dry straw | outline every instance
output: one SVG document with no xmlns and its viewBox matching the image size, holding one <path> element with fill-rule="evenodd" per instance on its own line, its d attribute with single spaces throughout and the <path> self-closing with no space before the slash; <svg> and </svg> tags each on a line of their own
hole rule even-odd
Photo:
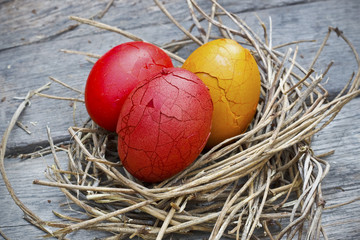
<svg viewBox="0 0 360 240">
<path fill-rule="evenodd" d="M 54 145 L 48 128 L 50 148 L 46 150 L 52 152 L 55 164 L 48 169 L 47 176 L 51 181 L 34 180 L 34 184 L 59 187 L 69 200 L 82 209 L 87 218 L 76 218 L 53 212 L 56 216 L 67 221 L 55 222 L 43 222 L 24 206 L 18 203 L 33 223 L 47 232 L 47 236 L 65 237 L 69 233 L 82 229 L 105 231 L 112 235 L 106 239 L 126 239 L 138 236 L 145 239 L 160 239 L 172 233 L 181 234 L 195 232 L 210 239 L 220 239 L 224 237 L 239 239 L 248 239 L 265 236 L 270 239 L 294 238 L 317 239 L 322 235 L 327 240 L 326 234 L 321 225 L 321 217 L 324 206 L 321 188 L 321 183 L 329 169 L 329 164 L 314 154 L 311 148 L 311 137 L 331 122 L 344 105 L 359 94 L 360 72 L 356 73 L 340 93 L 331 101 L 327 100 L 327 92 L 320 84 L 328 70 L 321 74 L 315 72 L 313 67 L 333 31 L 345 41 L 354 53 L 359 67 L 360 59 L 353 46 L 337 28 L 330 28 L 314 60 L 309 68 L 302 67 L 296 60 L 299 41 L 277 46 L 272 46 L 271 18 L 269 28 L 260 20 L 265 35 L 262 40 L 242 19 L 226 10 L 214 0 L 209 14 L 192 0 L 187 1 L 194 24 L 187 30 L 177 22 L 159 0 L 154 1 L 174 24 L 184 32 L 184 38 L 162 46 L 175 61 L 183 62 L 183 59 L 174 53 L 183 46 L 194 43 L 200 45 L 214 38 L 210 33 L 217 29 L 221 37 L 233 38 L 251 48 L 260 68 L 262 81 L 261 98 L 256 116 L 247 132 L 226 141 L 200 156 L 190 167 L 176 176 L 159 184 L 147 185 L 137 181 L 123 169 L 116 152 L 116 136 L 97 128 L 91 121 L 81 128 L 69 127 L 72 142 L 68 149 L 63 149 Z M 90 19 L 70 17 L 78 22 L 121 34 L 133 40 L 144 40 L 128 32 Z M 57 151 L 64 151 L 68 157 L 68 170 L 62 170 Z M 89 57 L 100 57 L 93 54 L 68 50 L 62 50 L 66 52 L 85 55 Z M 294 51 L 290 48 L 284 53 L 278 49 L 296 44 Z M 222 23 L 225 18 L 231 21 L 233 28 Z M 6 138 L 1 152 L 3 161 Z M 48 226 L 59 228 L 55 231 L 49 231 Z M 194 29 L 198 29 L 199 35 L 194 35 Z M 39 94 L 41 89 L 30 94 Z"/>
</svg>

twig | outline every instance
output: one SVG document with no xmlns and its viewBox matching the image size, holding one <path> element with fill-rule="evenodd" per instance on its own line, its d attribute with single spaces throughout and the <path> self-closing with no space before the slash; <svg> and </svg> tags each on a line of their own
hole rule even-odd
<svg viewBox="0 0 360 240">
<path fill-rule="evenodd" d="M 11 185 L 6 173 L 4 163 L 6 148 L 7 142 L 11 132 L 19 117 L 29 103 L 31 98 L 38 93 L 45 90 L 49 88 L 50 83 L 49 83 L 33 91 L 29 91 L 24 100 L 18 107 L 11 119 L 9 124 L 2 138 L 0 152 L 0 171 L 6 187 L 10 195 L 14 201 L 24 213 L 33 224 L 45 232 L 50 233 L 52 232 L 45 228 L 42 223 L 43 221 L 20 201 Z"/>
<path fill-rule="evenodd" d="M 88 19 L 78 17 L 74 16 L 70 16 L 70 19 L 73 20 L 78 21 L 78 22 L 90 25 L 103 29 L 117 33 L 118 33 L 132 40 L 137 41 L 142 41 L 146 42 L 144 40 L 128 32 L 115 27 Z M 186 61 L 185 60 L 177 55 L 170 52 L 165 49 L 163 49 L 170 57 L 182 63 Z"/>
<path fill-rule="evenodd" d="M 49 79 L 67 88 L 80 94 L 84 94 L 83 92 L 73 87 L 72 87 L 69 85 L 55 78 L 50 76 Z"/>
<path fill-rule="evenodd" d="M 98 59 L 102 56 L 100 55 L 87 52 L 79 51 L 65 49 L 61 49 L 60 51 L 65 53 L 74 54 L 82 55 Z"/>
<path fill-rule="evenodd" d="M 16 125 L 20 127 L 22 129 L 28 134 L 30 135 L 31 133 L 32 132 L 28 129 L 29 128 L 22 123 L 23 122 L 17 121 L 16 120 Z"/>
<path fill-rule="evenodd" d="M 206 37 L 205 35 L 204 43 L 207 43 L 209 40 L 210 35 L 212 26 L 212 24 L 210 20 L 208 23 L 208 28 L 206 32 Z M 214 19 L 216 10 L 216 5 L 214 4 L 212 4 L 211 13 L 210 18 L 213 19 Z"/>
<path fill-rule="evenodd" d="M 176 209 L 175 207 L 172 207 L 167 216 L 164 222 L 163 223 L 161 228 L 157 236 L 156 240 L 160 240 L 162 239 L 169 224 L 171 219 L 172 219 L 175 213 Z M 184 197 L 185 196 L 182 196 L 178 198 L 175 203 L 176 206 L 180 205 Z"/>
<path fill-rule="evenodd" d="M 342 203 L 330 205 L 331 206 L 324 207 L 324 210 L 327 210 L 337 208 L 345 205 L 350 204 L 357 201 L 360 201 L 360 197 L 356 197 L 348 201 Z"/>
<path fill-rule="evenodd" d="M 201 25 L 198 19 L 195 14 L 193 7 L 190 1 L 191 0 L 187 0 L 187 3 L 189 8 L 190 14 L 192 17 L 194 23 L 198 30 L 203 41 L 201 42 L 205 42 L 206 36 L 206 32 L 202 26 Z"/>
<path fill-rule="evenodd" d="M 1 230 L 0 228 L 0 234 L 4 239 L 5 240 L 10 240 Z"/>
<path fill-rule="evenodd" d="M 60 188 L 67 198 L 86 212 L 88 220 L 73 218 L 59 214 L 60 218 L 75 222 L 71 224 L 56 222 L 48 222 L 49 226 L 56 226 L 61 229 L 54 233 L 60 238 L 71 232 L 81 229 L 88 229 L 112 232 L 114 236 L 109 239 L 135 236 L 161 239 L 171 232 L 183 234 L 192 231 L 211 233 L 210 239 L 219 239 L 225 236 L 232 238 L 257 239 L 255 228 L 262 222 L 265 233 L 272 239 L 281 239 L 286 233 L 288 238 L 297 237 L 319 238 L 321 233 L 327 238 L 320 221 L 323 209 L 321 187 L 321 183 L 329 170 L 329 164 L 316 156 L 311 149 L 311 137 L 332 121 L 346 103 L 359 94 L 360 71 L 353 75 L 344 88 L 334 100 L 326 102 L 327 91 L 319 84 L 331 66 L 331 62 L 322 75 L 313 76 L 313 67 L 326 43 L 327 36 L 314 59 L 308 71 L 296 61 L 298 45 L 292 56 L 290 48 L 285 54 L 275 49 L 308 41 L 304 40 L 295 41 L 272 47 L 272 21 L 269 17 L 269 29 L 260 18 L 259 22 L 263 29 L 263 37 L 258 36 L 242 19 L 223 8 L 219 2 L 212 0 L 211 13 L 207 14 L 194 0 L 187 0 L 193 23 L 183 38 L 171 42 L 162 47 L 175 50 L 193 43 L 200 45 L 215 36 L 210 36 L 211 28 L 216 26 L 224 36 L 235 39 L 240 43 L 251 47 L 259 66 L 262 80 L 261 99 L 257 109 L 257 114 L 247 132 L 226 140 L 203 154 L 189 167 L 177 176 L 158 184 L 147 184 L 139 182 L 126 171 L 119 161 L 116 151 L 116 136 L 100 129 L 91 122 L 81 127 L 69 127 L 72 143 L 67 150 L 56 148 L 49 137 L 55 164 L 47 173 L 50 182 L 34 180 L 35 184 Z M 79 22 L 121 34 L 135 41 L 144 40 L 121 29 L 88 19 L 76 17 L 69 17 Z M 55 151 L 65 151 L 69 159 L 69 170 L 60 169 Z M 160 1 L 153 0 L 177 27 L 184 30 L 183 26 L 175 20 Z M 351 44 L 337 28 L 329 28 L 329 32 L 334 31 L 350 46 L 360 67 L 359 57 Z M 268 225 L 270 220 L 277 224 L 284 219 L 290 223 L 286 226 L 279 225 L 280 230 L 274 233 Z M 220 15 L 228 18 L 236 25 L 237 29 L 231 28 L 223 24 Z M 99 58 L 99 55 L 69 50 L 62 50 L 65 52 L 84 55 L 93 58 Z M 191 33 L 196 26 L 199 30 L 202 42 Z M 171 57 L 181 63 L 185 60 L 172 53 Z M 202 27 L 204 20 L 208 21 L 207 32 Z M 201 19 L 196 16 L 195 9 L 201 14 Z M 324 209 L 329 209 L 343 205 L 338 204 Z M 343 204 L 357 201 L 357 198 Z M 72 90 L 70 86 L 61 84 Z"/>
<path fill-rule="evenodd" d="M 62 97 L 54 95 L 50 95 L 41 93 L 36 93 L 37 96 L 38 94 L 38 96 L 52 99 L 61 100 L 72 101 L 85 103 L 85 101 L 81 99 L 68 97 Z"/>
<path fill-rule="evenodd" d="M 203 43 L 192 34 L 188 31 L 180 24 L 179 23 L 168 11 L 164 6 L 159 0 L 154 0 L 154 1 L 157 5 L 172 22 L 182 31 L 190 38 L 196 43 L 201 46 Z"/>
<path fill-rule="evenodd" d="M 126 188 L 124 189 L 120 188 L 104 187 L 81 186 L 80 185 L 68 184 L 67 184 L 55 182 L 47 182 L 40 180 L 34 180 L 33 183 L 34 184 L 46 186 L 62 188 L 65 188 L 70 190 L 73 189 L 85 191 L 105 192 L 122 193 L 135 193 L 135 191 Z"/>
<path fill-rule="evenodd" d="M 58 230 L 54 232 L 53 233 L 54 236 L 61 236 L 68 233 L 78 230 L 82 228 L 88 227 L 99 222 L 103 221 L 115 216 L 120 215 L 127 212 L 140 208 L 140 207 L 148 205 L 153 202 L 152 200 L 148 200 L 130 206 L 101 216 L 88 220 L 75 224 L 71 225 L 60 230 Z"/>
<path fill-rule="evenodd" d="M 316 40 L 298 40 L 294 41 L 278 45 L 273 47 L 273 49 L 276 49 L 284 47 L 291 45 L 302 43 L 309 42 L 316 42 Z"/>
<path fill-rule="evenodd" d="M 114 1 L 115 0 L 110 0 L 103 11 L 98 14 L 97 15 L 99 19 L 100 17 L 100 19 L 107 13 Z"/>
</svg>

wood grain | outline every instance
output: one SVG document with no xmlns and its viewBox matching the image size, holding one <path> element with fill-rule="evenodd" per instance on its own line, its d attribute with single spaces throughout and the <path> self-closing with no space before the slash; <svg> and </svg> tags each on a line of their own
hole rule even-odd
<svg viewBox="0 0 360 240">
<path fill-rule="evenodd" d="M 360 151 L 360 129 L 354 127 L 360 125 L 360 112 L 357 110 L 360 103 L 360 97 L 347 104 L 333 122 L 322 131 L 314 137 L 313 148 L 316 154 L 321 154 L 335 149 L 335 154 L 325 158 L 330 164 L 331 168 L 329 174 L 324 180 L 322 185 L 324 197 L 326 201 L 326 207 L 336 204 L 343 203 L 360 196 L 360 163 L 359 159 Z M 52 155 L 49 155 L 41 158 L 22 160 L 15 158 L 6 159 L 6 167 L 7 173 L 14 188 L 19 197 L 30 209 L 36 213 L 44 220 L 59 220 L 52 214 L 52 210 L 78 217 L 77 213 L 72 210 L 77 208 L 68 205 L 66 199 L 62 194 L 59 189 L 31 184 L 34 179 L 41 179 L 45 180 L 44 173 L 47 166 L 51 166 L 53 163 Z M 360 220 L 360 200 L 340 207 L 324 211 L 322 222 L 329 239 L 358 239 L 360 236 L 359 226 Z M 32 226 L 22 218 L 22 213 L 9 196 L 3 182 L 0 180 L 0 212 L 2 217 L 0 219 L 0 228 L 5 234 L 13 239 L 22 239 L 25 230 L 29 240 L 42 235 L 41 231 Z M 74 236 L 74 239 L 98 236 L 103 236 L 102 233 L 89 233 L 85 231 L 81 231 Z M 67 157 L 61 153 L 58 156 L 62 164 L 67 165 Z M 196 235 L 187 239 L 202 239 Z"/>
<path fill-rule="evenodd" d="M 323 181 L 322 186 L 326 207 L 336 204 L 344 203 L 353 199 L 360 197 L 360 130 L 359 126 L 360 122 L 360 113 L 359 109 L 360 103 L 360 98 L 357 98 L 347 104 L 342 110 L 332 123 L 314 137 L 313 146 L 315 153 L 319 154 L 327 152 L 331 150 L 335 151 L 334 155 L 325 158 L 331 165 L 330 170 L 327 176 Z M 358 239 L 360 236 L 360 200 L 350 204 L 333 209 L 325 210 L 322 222 L 328 235 L 329 239 Z"/>
<path fill-rule="evenodd" d="M 69 31 L 76 23 L 67 18 L 71 15 L 86 17 L 94 16 L 105 8 L 108 1 L 103 0 L 55 1 L 46 0 L 42 1 L 0 1 L 0 135 L 2 136 L 9 121 L 17 106 L 22 101 L 15 98 L 25 96 L 28 91 L 39 87 L 49 81 L 48 77 L 52 76 L 70 85 L 82 90 L 92 65 L 82 56 L 61 53 L 59 49 L 70 49 L 102 54 L 115 45 L 127 41 L 124 37 L 85 25 L 81 25 Z M 240 4 L 235 0 L 220 2 L 228 9 L 242 17 L 260 36 L 262 32 L 254 12 L 266 23 L 271 15 L 273 26 L 273 45 L 301 39 L 317 39 L 316 43 L 301 43 L 298 61 L 305 66 L 309 66 L 329 26 L 339 27 L 354 45 L 360 51 L 360 29 L 358 13 L 360 9 L 359 0 L 294 1 L 290 0 L 262 1 L 244 1 Z M 335 154 L 326 158 L 331 165 L 331 169 L 323 184 L 323 192 L 328 206 L 345 202 L 360 196 L 360 164 L 359 160 L 360 150 L 360 108 L 360 98 L 356 98 L 348 104 L 329 126 L 314 137 L 313 148 L 316 153 L 323 153 L 335 149 Z M 47 145 L 46 126 L 51 127 L 54 142 L 62 142 L 69 139 L 67 127 L 80 124 L 88 119 L 84 106 L 78 103 L 75 118 L 73 118 L 73 103 L 36 97 L 19 120 L 32 132 L 28 134 L 18 127 L 15 128 L 9 141 L 7 154 L 14 155 L 24 152 L 30 152 Z M 43 172 L 52 162 L 51 156 L 26 160 L 22 160 L 9 156 L 6 160 L 6 167 L 9 178 L 21 200 L 45 220 L 57 220 L 52 213 L 52 209 L 67 213 L 75 213 L 67 204 L 61 206 L 66 200 L 58 189 L 36 186 L 31 183 L 36 178 L 43 179 Z M 115 2 L 108 12 L 100 21 L 129 31 L 147 40 L 160 45 L 182 37 L 181 31 L 174 27 L 152 1 L 137 0 L 132 2 L 121 0 Z M 315 67 L 318 72 L 324 71 L 329 61 L 334 60 L 334 65 L 328 75 L 330 79 L 325 85 L 332 97 L 338 92 L 356 69 L 355 59 L 349 49 L 337 36 L 333 35 Z M 329 239 L 360 239 L 360 202 L 357 201 L 342 207 L 326 210 L 323 217 L 323 223 Z M 44 234 L 22 218 L 22 213 L 10 198 L 2 180 L 0 180 L 0 230 L 12 239 L 34 239 Z M 175 18 L 186 27 L 192 25 L 185 0 L 163 1 Z M 53 82 L 51 89 L 45 93 L 55 95 L 82 98 L 82 96 Z M 82 232 L 74 234 L 70 239 L 81 239 L 101 237 L 101 233 Z M 179 55 L 185 58 L 197 46 L 193 45 L 180 50 Z M 209 1 L 197 1 L 205 9 L 211 9 Z"/>
<path fill-rule="evenodd" d="M 84 89 L 85 82 L 92 65 L 82 56 L 65 54 L 58 51 L 63 48 L 102 54 L 115 45 L 128 40 L 124 37 L 88 26 L 82 25 L 77 28 L 53 38 L 30 44 L 19 44 L 3 48 L 0 52 L 1 71 L 0 76 L 0 95 L 3 100 L 0 104 L 0 134 L 2 135 L 7 124 L 18 103 L 14 97 L 20 97 L 25 95 L 27 91 L 38 87 L 49 81 L 48 77 L 52 76 L 66 83 L 79 89 Z M 337 26 L 344 31 L 347 37 L 353 42 L 354 46 L 360 49 L 360 39 L 356 37 L 360 29 L 356 19 L 360 8 L 357 0 L 344 1 L 333 1 L 292 4 L 283 1 L 256 12 L 265 22 L 270 15 L 273 20 L 273 29 L 274 45 L 301 39 L 316 39 L 320 42 L 301 44 L 299 54 L 305 58 L 297 59 L 306 66 L 309 65 L 327 31 L 329 25 Z M 77 104 L 79 110 L 74 123 L 72 114 L 73 110 L 70 102 L 42 99 L 33 99 L 34 103 L 28 110 L 21 120 L 34 133 L 30 135 L 24 135 L 23 130 L 19 128 L 15 129 L 8 145 L 8 153 L 33 151 L 36 147 L 46 145 L 46 134 L 44 130 L 46 125 L 50 125 L 54 130 L 54 141 L 62 141 L 68 138 L 66 130 L 70 125 L 79 125 L 88 118 L 83 105 Z M 166 17 L 153 4 L 147 1 L 128 4 L 121 1 L 115 5 L 101 21 L 127 30 L 147 40 L 160 45 L 182 37 L 181 31 L 172 25 Z M 72 6 L 70 2 L 64 2 L 53 14 L 51 2 L 44 2 L 37 8 L 35 2 L 27 8 L 18 6 L 8 6 L 10 2 L 2 4 L 1 11 L 10 11 L 9 16 L 15 15 L 5 26 L 11 26 L 1 31 L 11 33 L 3 34 L 2 41 L 8 43 L 16 40 L 19 33 L 10 34 L 16 30 L 15 23 L 22 24 L 29 24 L 23 19 L 26 15 L 35 25 L 27 32 L 21 33 L 30 35 L 41 30 L 43 20 L 48 29 L 56 29 L 44 35 L 49 36 L 72 24 L 77 23 L 69 20 L 66 14 L 72 14 L 82 16 L 90 16 L 101 10 L 104 4 L 96 1 L 92 4 L 83 0 L 78 4 Z M 318 72 L 323 71 L 332 59 L 336 62 L 328 75 L 330 79 L 326 86 L 332 96 L 338 92 L 356 69 L 354 58 L 349 49 L 343 42 L 333 37 L 329 43 L 329 46 L 319 60 L 317 67 Z M 178 0 L 176 4 L 172 2 L 166 5 L 174 16 L 185 26 L 190 26 L 191 21 L 190 17 L 180 18 L 188 12 L 185 2 Z M 253 12 L 242 12 L 252 7 L 245 4 L 244 8 L 234 7 L 234 3 L 229 1 L 229 9 L 234 8 L 249 24 L 260 32 L 259 23 Z M 50 90 L 45 93 L 59 96 L 82 97 L 54 83 Z M 29 9 L 37 9 L 40 15 L 40 9 L 45 9 L 49 16 L 45 18 L 35 18 Z M 178 53 L 185 59 L 195 46 L 184 48 Z M 19 9 L 15 14 L 8 9 Z M 92 6 L 88 8 L 79 7 L 85 5 Z M 0 12 L 0 16 L 7 15 Z M 301 26 L 301 35 L 298 33 Z"/>
</svg>

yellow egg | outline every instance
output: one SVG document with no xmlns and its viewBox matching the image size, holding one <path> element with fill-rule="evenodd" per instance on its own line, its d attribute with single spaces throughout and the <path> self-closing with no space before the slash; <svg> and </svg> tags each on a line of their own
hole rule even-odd
<svg viewBox="0 0 360 240">
<path fill-rule="evenodd" d="M 256 62 L 248 49 L 244 48 L 234 40 L 226 39 L 218 39 L 209 42 L 201 46 L 192 53 L 186 60 L 182 67 L 196 74 L 209 88 L 214 106 L 212 121 L 211 133 L 207 145 L 208 148 L 214 146 L 228 138 L 238 135 L 246 131 L 255 114 L 260 94 L 260 73 Z"/>
</svg>

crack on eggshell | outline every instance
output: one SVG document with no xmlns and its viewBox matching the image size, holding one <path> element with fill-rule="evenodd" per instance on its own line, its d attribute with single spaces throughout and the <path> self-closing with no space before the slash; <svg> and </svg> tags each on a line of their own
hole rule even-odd
<svg viewBox="0 0 360 240">
<path fill-rule="evenodd" d="M 131 94 L 128 108 L 129 112 L 128 115 L 137 114 L 136 118 L 136 122 L 131 122 L 131 116 L 127 116 L 122 120 L 126 123 L 119 129 L 119 132 L 128 136 L 122 136 L 120 141 L 124 143 L 122 147 L 124 158 L 122 160 L 124 164 L 129 166 L 128 157 L 137 156 L 144 156 L 142 161 L 146 162 L 146 166 L 141 167 L 132 165 L 131 171 L 134 176 L 140 179 L 157 179 L 162 180 L 165 175 L 169 177 L 177 173 L 172 170 L 186 167 L 189 163 L 189 158 L 203 148 L 207 141 L 204 141 L 200 147 L 195 144 L 199 142 L 199 131 L 189 132 L 186 126 L 189 124 L 195 124 L 199 129 L 210 128 L 205 124 L 204 117 L 204 113 L 199 115 L 192 111 L 187 111 L 182 101 L 195 101 L 197 108 L 203 108 L 209 110 L 209 106 L 205 107 L 198 98 L 197 90 L 194 94 L 185 90 L 181 84 L 177 84 L 175 79 L 171 81 L 164 76 L 157 76 L 141 85 Z M 134 139 L 135 135 L 130 137 L 130 130 L 134 131 L 144 121 L 154 121 L 151 125 L 154 130 L 154 137 L 151 144 L 141 145 L 136 145 L 131 141 L 142 142 Z M 177 78 L 191 82 L 197 85 L 202 83 L 201 80 L 195 81 L 182 77 L 176 74 L 171 74 Z M 173 130 L 169 129 L 175 124 L 181 126 L 177 129 Z M 151 81 L 156 78 L 163 83 L 157 82 L 151 85 Z M 168 91 L 164 94 L 160 90 L 161 86 Z M 210 97 L 206 102 L 213 108 Z M 151 88 L 152 93 L 146 96 L 146 92 Z M 140 111 L 134 108 L 140 106 L 144 107 Z M 171 92 L 171 87 L 177 90 Z M 131 156 L 127 155 L 131 150 Z M 130 123 L 132 129 L 128 128 Z M 167 101 L 168 97 L 172 101 Z M 155 115 L 158 120 L 154 120 Z M 123 126 L 126 126 L 126 130 Z"/>
<path fill-rule="evenodd" d="M 137 45 L 136 47 L 136 43 L 132 42 L 128 42 L 127 45 L 128 46 L 135 47 L 133 48 L 140 49 Z"/>
<path fill-rule="evenodd" d="M 160 145 L 158 140 L 153 151 L 146 151 L 143 149 L 130 146 L 128 148 L 136 151 L 143 152 L 145 156 L 146 156 L 148 160 L 148 164 L 146 166 L 134 169 L 130 168 L 134 175 L 140 179 L 145 179 L 150 177 L 151 178 L 162 179 L 164 175 L 171 176 L 175 173 L 170 169 L 178 169 L 180 165 L 182 167 L 187 165 L 186 160 L 187 155 L 192 153 L 181 151 L 177 144 L 183 139 L 187 140 L 187 137 L 184 137 L 185 133 L 181 131 L 172 142 L 161 144 Z M 157 150 L 162 147 L 162 146 L 169 145 L 170 143 L 171 147 L 167 147 L 168 151 L 165 156 L 158 155 Z M 183 160 L 180 162 L 169 162 L 169 158 L 171 157 L 171 154 L 175 155 Z M 173 138 L 160 128 L 159 132 L 162 132 L 166 134 L 171 138 Z M 127 164 L 127 158 L 123 159 L 125 164 Z M 154 170 L 156 167 L 156 171 Z"/>
<path fill-rule="evenodd" d="M 168 66 L 164 65 L 165 64 L 157 63 L 151 56 L 152 61 L 154 64 L 155 65 L 156 65 L 163 68 L 168 68 Z"/>
<path fill-rule="evenodd" d="M 226 89 L 220 86 L 219 82 L 219 78 L 210 74 L 206 72 L 197 72 L 194 74 L 201 74 L 206 75 L 214 79 L 216 79 L 217 83 L 217 89 L 221 91 L 221 99 L 219 99 L 215 102 L 214 103 L 215 106 L 218 101 L 224 102 L 226 106 L 233 119 L 234 119 L 237 125 L 242 125 L 236 121 L 244 116 L 245 115 L 241 113 L 237 113 L 235 110 L 234 112 L 230 104 L 231 103 L 235 105 L 243 105 L 247 103 L 242 103 L 234 101 L 228 98 Z M 223 79 L 222 79 L 220 80 L 225 80 Z"/>
<path fill-rule="evenodd" d="M 131 148 L 130 146 L 130 148 L 140 152 L 143 152 L 146 157 L 147 157 L 148 161 L 146 162 L 150 163 L 142 167 L 136 166 L 136 169 L 132 168 L 131 165 L 128 165 L 130 171 L 131 171 L 133 175 L 142 180 L 143 179 L 152 178 L 153 180 L 155 176 L 156 179 L 161 179 L 161 177 L 165 174 L 170 174 L 170 172 L 166 170 L 164 162 L 160 160 L 162 159 L 153 151 L 149 152 L 141 149 Z M 155 167 L 157 171 L 154 171 Z M 156 172 L 160 173 L 156 175 Z M 123 161 L 126 163 L 126 160 Z"/>
<path fill-rule="evenodd" d="M 154 103 L 152 98 L 147 104 L 146 107 L 150 108 L 154 108 Z"/>
<path fill-rule="evenodd" d="M 158 126 L 157 135 L 154 145 L 154 149 L 151 151 L 146 151 L 140 148 L 136 148 L 131 145 L 131 140 L 127 143 L 124 141 L 128 149 L 125 151 L 124 150 L 125 156 L 123 160 L 127 165 L 127 154 L 130 149 L 143 152 L 147 155 L 150 162 L 148 165 L 135 171 L 132 169 L 133 173 L 140 178 L 149 177 L 154 178 L 154 175 L 158 179 L 165 173 L 170 174 L 170 172 L 164 170 L 164 163 L 169 157 L 170 153 L 170 150 L 165 157 L 159 157 L 156 151 L 163 146 L 170 144 L 172 146 L 168 149 L 172 149 L 174 144 L 176 144 L 182 133 L 179 133 L 175 138 L 169 134 L 161 128 L 161 125 L 158 121 L 157 128 Z M 172 140 L 162 143 L 164 144 L 159 144 L 161 134 L 164 134 Z M 139 122 L 141 122 L 142 118 L 147 117 L 147 114 L 145 113 L 147 110 L 145 107 L 143 113 Z M 158 176 L 153 169 L 155 165 L 157 170 L 163 171 Z M 165 116 L 158 109 L 160 117 Z M 149 174 L 144 175 L 143 171 L 149 172 Z M 149 101 L 153 104 L 153 98 Z M 147 108 L 151 108 L 151 106 L 147 106 Z M 181 120 L 175 119 L 179 122 Z M 166 118 L 170 118 L 167 115 Z M 154 163 L 155 160 L 158 163 Z M 183 159 L 183 157 L 180 158 Z"/>
<path fill-rule="evenodd" d="M 146 52 L 148 59 L 151 59 L 151 63 L 145 63 L 145 65 L 143 67 L 145 70 L 146 71 L 154 66 L 160 67 L 163 68 L 167 68 L 170 66 L 165 64 L 155 61 L 157 60 L 153 58 L 154 54 L 156 57 L 160 53 L 159 49 L 155 49 L 143 48 L 138 47 L 135 43 L 131 42 L 127 45 L 135 48 L 139 51 L 144 54 Z M 139 78 L 139 77 L 142 73 L 142 71 L 135 71 L 129 70 L 132 76 L 136 77 L 134 78 Z M 144 57 L 142 56 L 138 56 L 139 61 L 141 61 Z M 137 69 L 139 69 L 138 68 L 137 64 L 134 64 L 134 68 Z M 150 79 L 156 76 L 158 74 L 154 74 L 154 76 L 150 76 L 149 80 Z M 136 72 L 137 72 L 137 76 L 135 76 L 131 73 Z M 164 60 L 161 58 L 156 59 L 159 61 L 160 61 Z M 155 54 L 150 50 L 153 50 L 157 52 Z M 140 79 L 143 80 L 148 80 L 146 79 Z"/>
<path fill-rule="evenodd" d="M 198 93 L 192 94 L 192 93 L 187 91 L 184 89 L 179 89 L 179 87 L 171 82 L 163 76 L 162 79 L 172 86 L 178 89 L 178 91 L 181 91 L 187 94 L 192 97 L 192 100 L 196 100 L 200 105 L 203 109 L 204 107 L 202 103 L 199 99 L 198 97 Z M 191 79 L 186 78 L 172 72 L 168 72 L 167 74 L 171 74 L 176 77 L 186 81 L 191 82 L 197 85 L 198 85 L 203 82 L 199 79 L 199 81 L 195 81 Z M 179 105 L 179 107 L 183 112 L 184 110 Z M 204 83 L 204 87 L 208 89 L 210 89 L 205 85 Z"/>
<path fill-rule="evenodd" d="M 257 93 L 255 92 L 253 87 L 258 84 L 251 79 L 256 78 L 256 62 L 249 51 L 233 40 L 222 39 L 218 39 L 205 44 L 193 52 L 187 59 L 182 67 L 193 72 L 206 84 L 210 91 L 214 106 L 212 129 L 213 134 L 209 139 L 209 147 L 214 146 L 218 140 L 222 140 L 244 131 L 251 122 L 253 116 L 256 110 L 257 103 L 256 98 Z"/>
<path fill-rule="evenodd" d="M 197 96 L 194 94 L 192 94 L 187 91 L 186 91 L 183 89 L 180 90 L 178 86 L 169 81 L 164 77 L 163 76 L 164 81 L 165 81 L 172 86 L 176 88 L 180 91 L 182 91 L 186 93 L 195 98 Z"/>
<path fill-rule="evenodd" d="M 171 73 L 172 75 L 177 77 L 178 78 L 182 79 L 186 81 L 192 82 L 198 85 L 199 83 L 200 82 L 190 79 L 186 78 L 174 73 Z"/>
<path fill-rule="evenodd" d="M 168 163 L 168 160 L 172 151 L 176 151 L 179 158 L 183 160 L 181 166 L 187 165 L 186 161 L 187 155 L 191 155 L 190 151 L 182 151 L 179 146 L 185 144 L 178 144 L 183 140 L 191 146 L 190 138 L 198 134 L 194 133 L 187 136 L 184 130 L 180 132 L 175 136 L 170 135 L 168 132 L 161 128 L 162 124 L 158 124 L 158 131 L 156 142 L 154 145 L 154 151 L 146 151 L 140 148 L 136 148 L 132 146 L 128 146 L 132 143 L 125 143 L 128 149 L 132 149 L 134 150 L 143 152 L 147 155 L 148 159 L 151 163 L 146 166 L 135 171 L 132 169 L 134 175 L 141 179 L 141 178 L 148 177 L 154 178 L 154 176 L 158 179 L 166 174 L 172 175 L 172 171 L 166 171 L 167 168 L 171 170 L 171 166 Z M 167 148 L 171 150 L 165 154 L 167 155 L 160 157 L 157 159 L 158 156 L 157 151 L 160 147 L 170 144 L 172 146 Z M 161 134 L 164 134 L 172 140 L 161 144 L 159 143 Z M 175 120 L 174 117 L 165 115 L 160 112 L 162 118 L 172 119 L 167 121 Z M 163 172 L 157 175 L 153 169 L 156 165 L 157 172 L 159 169 Z M 128 150 L 125 153 L 125 157 L 123 160 L 126 165 L 127 157 Z M 144 175 L 143 171 L 150 173 L 145 175 Z M 164 161 L 167 164 L 165 169 L 164 165 Z M 200 121 L 194 119 L 191 121 Z M 176 121 L 181 121 L 179 120 L 175 118 Z M 181 120 L 186 125 L 186 120 L 185 122 Z M 158 161 L 157 164 L 153 161 Z M 190 150 L 193 148 L 190 146 Z M 174 165 L 179 165 L 178 163 Z"/>
</svg>

